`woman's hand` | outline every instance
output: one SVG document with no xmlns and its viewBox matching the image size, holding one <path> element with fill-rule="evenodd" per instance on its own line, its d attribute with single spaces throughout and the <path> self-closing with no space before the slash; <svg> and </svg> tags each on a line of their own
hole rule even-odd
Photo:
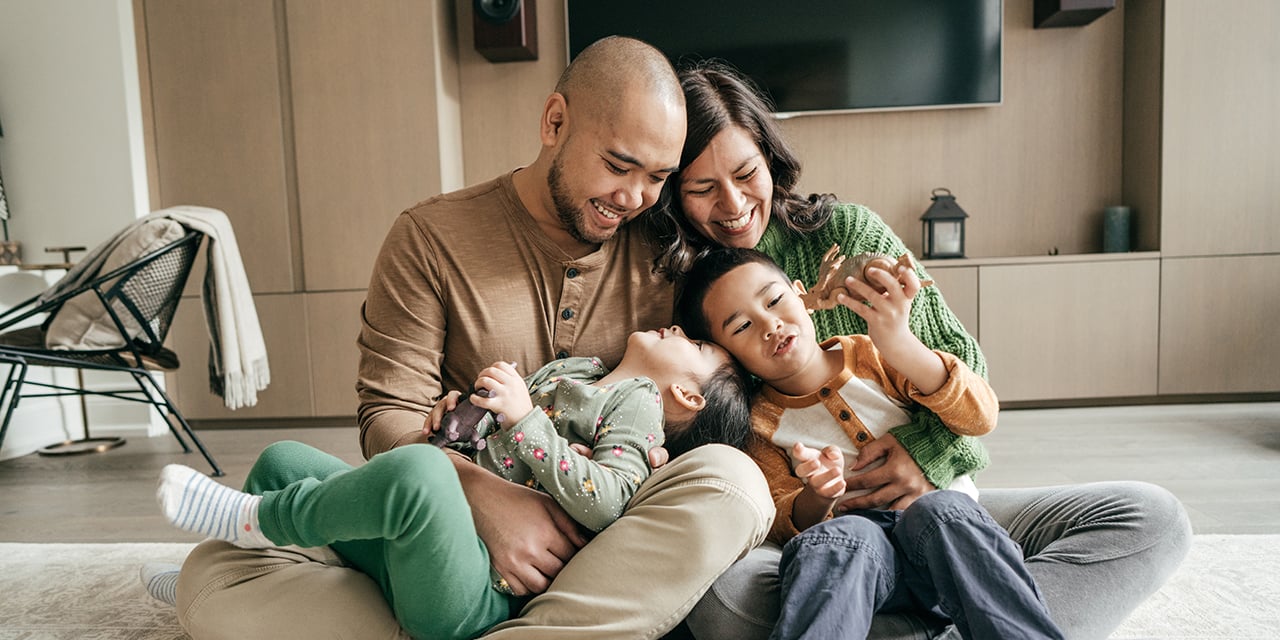
<svg viewBox="0 0 1280 640">
<path fill-rule="evenodd" d="M 850 469 L 854 471 L 862 469 L 876 460 L 883 459 L 884 465 L 853 477 L 847 481 L 849 492 L 867 489 L 870 493 L 845 500 L 836 505 L 837 512 L 859 509 L 881 508 L 887 505 L 890 509 L 903 510 L 921 496 L 936 489 L 925 477 L 919 466 L 897 439 L 891 434 L 886 434 L 860 448 L 858 457 Z"/>
<path fill-rule="evenodd" d="M 481 371 L 475 383 L 476 392 L 484 388 L 488 393 L 487 397 L 477 394 L 470 396 L 471 403 L 493 413 L 497 421 L 504 430 L 526 417 L 533 409 L 532 403 L 526 383 L 517 371 L 514 363 L 500 361 Z"/>
<path fill-rule="evenodd" d="M 454 390 L 449 392 L 437 402 L 432 409 L 430 414 L 424 422 L 423 431 L 424 435 L 429 436 L 440 430 L 444 415 L 455 409 L 457 405 L 458 399 L 462 394 L 458 391 Z"/>
</svg>

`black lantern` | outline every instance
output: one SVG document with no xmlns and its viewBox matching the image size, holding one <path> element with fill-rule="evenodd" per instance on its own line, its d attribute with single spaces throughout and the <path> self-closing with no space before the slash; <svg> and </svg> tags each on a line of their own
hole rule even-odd
<svg viewBox="0 0 1280 640">
<path fill-rule="evenodd" d="M 935 188 L 932 192 L 932 203 L 922 216 L 922 243 L 924 258 L 928 259 L 945 258 L 963 258 L 965 254 L 965 218 L 969 217 L 958 205 L 949 189 L 945 188 Z"/>
</svg>

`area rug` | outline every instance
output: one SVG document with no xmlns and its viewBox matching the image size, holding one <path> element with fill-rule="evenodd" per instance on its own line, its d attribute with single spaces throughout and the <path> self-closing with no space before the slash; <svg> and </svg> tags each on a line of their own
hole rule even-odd
<svg viewBox="0 0 1280 640">
<path fill-rule="evenodd" d="M 138 581 L 137 570 L 145 562 L 180 563 L 193 544 L 46 544 L 0 543 L 0 640 L 178 640 L 188 638 L 177 624 L 173 608 L 151 599 Z M 1280 627 L 1280 535 L 1196 535 L 1189 556 L 1166 586 L 1140 607 L 1111 638 L 1115 640 L 1244 640 L 1276 638 Z"/>
</svg>

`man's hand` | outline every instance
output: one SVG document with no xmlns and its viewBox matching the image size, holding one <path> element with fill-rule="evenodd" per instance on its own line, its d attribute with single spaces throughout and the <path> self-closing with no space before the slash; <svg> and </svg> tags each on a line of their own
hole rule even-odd
<svg viewBox="0 0 1280 640">
<path fill-rule="evenodd" d="M 588 541 L 577 525 L 551 497 L 519 484 L 512 483 L 475 465 L 459 466 L 459 475 L 470 505 L 477 532 L 487 547 L 493 567 L 508 583 L 515 595 L 520 596 L 542 593 L 573 555 Z"/>
<path fill-rule="evenodd" d="M 460 395 L 459 391 L 454 390 L 449 392 L 434 405 L 430 414 L 424 423 L 423 430 L 424 435 L 430 436 L 439 430 L 444 416 L 449 412 L 456 408 Z"/>
<path fill-rule="evenodd" d="M 850 470 L 858 471 L 878 459 L 884 459 L 884 465 L 848 480 L 848 491 L 870 489 L 871 493 L 847 499 L 836 505 L 836 512 L 860 509 L 887 507 L 898 510 L 904 509 L 921 496 L 936 489 L 925 477 L 923 472 L 906 450 L 892 434 L 886 434 L 860 448 L 858 456 Z"/>
</svg>

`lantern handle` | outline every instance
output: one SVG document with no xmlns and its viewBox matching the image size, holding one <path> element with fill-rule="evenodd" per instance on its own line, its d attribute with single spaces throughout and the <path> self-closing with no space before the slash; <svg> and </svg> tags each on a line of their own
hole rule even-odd
<svg viewBox="0 0 1280 640">
<path fill-rule="evenodd" d="M 953 196 L 952 192 L 947 188 L 934 188 L 931 193 L 932 196 L 936 198 L 939 194 L 940 191 L 945 193 L 945 195 L 949 196 Z"/>
</svg>

